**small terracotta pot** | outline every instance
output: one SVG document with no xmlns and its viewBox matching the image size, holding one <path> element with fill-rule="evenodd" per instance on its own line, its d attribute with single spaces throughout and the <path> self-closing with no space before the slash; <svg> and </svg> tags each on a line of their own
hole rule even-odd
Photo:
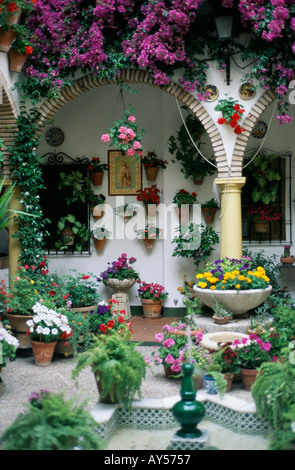
<svg viewBox="0 0 295 470">
<path fill-rule="evenodd" d="M 258 374 L 258 370 L 256 369 L 242 369 L 241 372 L 243 384 L 246 391 L 250 391 L 252 386 L 254 383 Z"/>
<path fill-rule="evenodd" d="M 194 184 L 198 185 L 202 185 L 204 180 L 204 176 L 198 176 L 200 177 L 196 177 L 194 180 Z"/>
<path fill-rule="evenodd" d="M 32 316 L 26 315 L 17 315 L 9 313 L 6 313 L 7 318 L 10 324 L 12 330 L 19 342 L 19 349 L 25 350 L 33 348 L 32 347 L 30 337 L 26 334 L 28 330 L 28 327 L 26 323 L 29 320 L 33 318 L 33 314 Z"/>
<path fill-rule="evenodd" d="M 20 73 L 29 55 L 25 54 L 26 53 L 21 54 L 15 50 L 10 48 L 8 53 L 9 55 L 9 70 L 15 72 Z"/>
<path fill-rule="evenodd" d="M 159 318 L 161 315 L 161 313 L 163 301 L 155 301 L 148 299 L 141 299 L 143 311 L 143 314 L 145 318 Z"/>
<path fill-rule="evenodd" d="M 294 256 L 289 256 L 291 257 L 281 257 L 280 260 L 282 264 L 292 265 L 293 264 L 295 260 Z"/>
<path fill-rule="evenodd" d="M 154 239 L 144 238 L 143 241 L 146 248 L 147 249 L 152 249 L 154 246 L 155 241 Z"/>
<path fill-rule="evenodd" d="M 157 167 L 145 167 L 145 172 L 147 180 L 152 182 L 156 180 L 158 174 L 159 168 Z"/>
<path fill-rule="evenodd" d="M 0 30 L 0 51 L 4 52 L 8 52 L 12 43 L 14 40 L 16 36 L 16 33 L 13 31 L 12 30 L 4 31 L 1 29 Z"/>
<path fill-rule="evenodd" d="M 98 186 L 102 185 L 103 180 L 104 172 L 97 172 L 95 173 L 90 173 L 90 175 L 92 182 L 94 186 Z"/>
<path fill-rule="evenodd" d="M 222 325 L 227 323 L 234 318 L 232 317 L 227 317 L 221 318 L 213 316 L 212 317 L 214 320 L 216 324 Z"/>
<path fill-rule="evenodd" d="M 204 219 L 207 225 L 209 225 L 213 223 L 215 219 L 216 211 L 217 213 L 217 208 L 202 208 L 202 212 L 204 217 Z"/>
<path fill-rule="evenodd" d="M 100 403 L 109 404 L 118 404 L 119 402 L 116 391 L 116 384 L 114 384 L 113 389 L 113 399 L 110 392 L 103 397 L 101 396 L 103 390 L 102 383 L 101 379 L 97 379 L 97 377 L 95 376 L 97 387 L 99 394 L 99 401 Z"/>
<path fill-rule="evenodd" d="M 232 374 L 224 374 L 224 377 L 227 382 L 226 391 L 227 393 L 230 392 L 232 385 L 233 380 L 235 375 L 235 373 L 230 373 Z"/>
<path fill-rule="evenodd" d="M 181 207 L 177 207 L 175 208 L 178 215 L 179 220 L 179 224 L 189 225 L 190 215 L 190 205 L 184 205 Z"/>
<path fill-rule="evenodd" d="M 157 206 L 156 204 L 145 204 L 145 208 L 147 216 L 150 217 L 154 217 L 156 216 Z"/>
<path fill-rule="evenodd" d="M 255 231 L 258 233 L 263 233 L 261 234 L 269 233 L 269 228 L 270 230 L 269 223 L 267 222 L 262 222 L 264 221 L 258 222 L 260 221 L 255 221 Z"/>
<path fill-rule="evenodd" d="M 52 342 L 48 343 L 36 341 L 31 341 L 35 363 L 35 364 L 42 367 L 49 366 L 51 363 L 53 355 L 57 342 Z"/>
<path fill-rule="evenodd" d="M 105 214 L 104 209 L 103 211 L 104 205 L 98 205 L 91 208 L 92 215 L 95 220 L 100 220 Z"/>
<path fill-rule="evenodd" d="M 105 248 L 106 240 L 106 238 L 98 239 L 94 238 L 94 243 L 96 250 L 101 251 Z"/>
</svg>

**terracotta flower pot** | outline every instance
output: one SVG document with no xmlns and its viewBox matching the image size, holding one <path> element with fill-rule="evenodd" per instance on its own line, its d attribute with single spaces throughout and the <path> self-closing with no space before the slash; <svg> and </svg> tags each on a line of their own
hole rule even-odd
<svg viewBox="0 0 295 470">
<path fill-rule="evenodd" d="M 213 315 L 212 317 L 214 320 L 216 324 L 221 325 L 228 323 L 229 321 L 233 319 L 233 317 L 232 316 L 228 317 L 221 317 L 223 318 L 217 317 Z"/>
<path fill-rule="evenodd" d="M 99 220 L 104 216 L 105 212 L 103 209 L 104 207 L 104 205 L 98 205 L 96 206 L 91 208 L 92 215 L 95 220 Z"/>
<path fill-rule="evenodd" d="M 250 391 L 252 386 L 254 383 L 258 374 L 258 370 L 256 369 L 242 369 L 241 372 L 242 380 L 246 391 Z"/>
<path fill-rule="evenodd" d="M 198 185 L 202 185 L 204 180 L 204 176 L 199 176 L 194 179 L 194 184 Z"/>
<path fill-rule="evenodd" d="M 145 204 L 145 208 L 147 216 L 152 218 L 156 216 L 157 206 L 156 204 Z"/>
<path fill-rule="evenodd" d="M 94 186 L 101 186 L 103 181 L 104 172 L 97 172 L 95 173 L 90 173 L 90 177 Z"/>
<path fill-rule="evenodd" d="M 295 260 L 294 256 L 289 256 L 291 257 L 281 257 L 280 260 L 282 264 L 292 265 L 293 264 Z"/>
<path fill-rule="evenodd" d="M 179 220 L 179 224 L 189 225 L 190 215 L 190 205 L 185 204 L 184 206 L 178 207 L 175 208 L 178 215 Z"/>
<path fill-rule="evenodd" d="M 10 48 L 8 53 L 9 55 L 9 67 L 10 71 L 20 73 L 28 57 L 29 56 L 25 53 L 21 54 L 15 50 Z"/>
<path fill-rule="evenodd" d="M 87 317 L 91 311 L 96 309 L 96 305 L 92 305 L 92 306 L 79 307 L 71 308 L 71 312 L 72 311 L 76 313 L 80 313 L 83 314 L 83 315 L 86 319 Z"/>
<path fill-rule="evenodd" d="M 150 181 L 155 181 L 158 174 L 159 168 L 157 167 L 145 167 L 145 171 L 147 180 Z"/>
<path fill-rule="evenodd" d="M 232 385 L 233 380 L 235 375 L 235 373 L 230 373 L 232 374 L 224 374 L 224 377 L 227 383 L 226 390 L 227 393 L 230 392 Z"/>
<path fill-rule="evenodd" d="M 97 378 L 96 376 L 95 376 L 97 387 L 99 394 L 99 401 L 100 403 L 109 404 L 118 404 L 119 402 L 116 391 L 116 384 L 114 384 L 113 389 L 113 398 L 110 392 L 104 396 L 102 396 L 103 389 L 102 384 L 102 380 Z"/>
<path fill-rule="evenodd" d="M 98 239 L 94 238 L 94 243 L 96 250 L 101 251 L 105 248 L 106 240 L 106 238 Z"/>
<path fill-rule="evenodd" d="M 207 225 L 209 225 L 213 223 L 215 219 L 216 211 L 217 213 L 217 208 L 202 208 L 202 212 L 204 217 L 204 219 Z"/>
<path fill-rule="evenodd" d="M 154 247 L 155 239 L 144 238 L 143 241 L 146 248 L 147 249 L 152 249 Z"/>
<path fill-rule="evenodd" d="M 163 301 L 154 301 L 149 299 L 141 299 L 143 311 L 143 316 L 146 318 L 159 318 L 161 315 L 161 313 Z"/>
<path fill-rule="evenodd" d="M 12 330 L 19 342 L 19 349 L 31 349 L 32 347 L 30 337 L 26 334 L 28 330 L 28 327 L 26 323 L 29 320 L 33 318 L 33 314 L 32 316 L 28 315 L 17 315 L 9 313 L 6 314 L 6 315 L 9 322 Z"/>
<path fill-rule="evenodd" d="M 257 233 L 261 233 L 264 234 L 269 233 L 270 227 L 268 222 L 258 221 L 256 221 L 254 222 L 255 226 L 255 230 Z"/>
<path fill-rule="evenodd" d="M 0 51 L 4 52 L 8 52 L 12 43 L 14 40 L 16 36 L 16 33 L 13 31 L 12 30 L 4 31 L 1 29 L 0 30 Z"/>
<path fill-rule="evenodd" d="M 35 363 L 38 366 L 44 367 L 50 365 L 52 360 L 53 355 L 57 342 L 58 341 L 47 343 L 39 341 L 32 341 L 31 339 L 31 341 Z"/>
</svg>

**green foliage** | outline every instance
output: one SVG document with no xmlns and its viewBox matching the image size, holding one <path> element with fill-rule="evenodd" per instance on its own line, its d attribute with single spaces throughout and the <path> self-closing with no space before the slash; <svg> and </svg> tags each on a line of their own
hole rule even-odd
<svg viewBox="0 0 295 470">
<path fill-rule="evenodd" d="M 62 172 L 60 174 L 60 180 L 58 186 L 59 190 L 65 189 L 69 189 L 69 193 L 66 198 L 66 202 L 68 206 L 76 202 L 86 203 L 90 194 L 92 193 L 91 187 L 88 178 L 84 177 L 82 173 L 78 171 L 73 171 L 69 174 Z"/>
<path fill-rule="evenodd" d="M 78 220 L 76 218 L 73 214 L 68 214 L 60 219 L 57 224 L 58 228 L 58 233 L 62 234 L 63 229 L 71 229 L 73 233 L 74 237 L 74 245 L 77 252 L 81 253 L 83 249 L 83 243 L 88 242 L 91 236 L 91 232 L 87 226 L 83 224 Z M 73 246 L 67 243 L 66 240 L 62 235 L 60 240 L 54 245 L 61 250 L 67 250 Z"/>
<path fill-rule="evenodd" d="M 281 176 L 278 170 L 274 169 L 274 164 L 277 159 L 277 155 L 274 154 L 266 156 L 259 153 L 248 168 L 257 184 L 253 189 L 252 194 L 252 199 L 255 204 L 261 202 L 266 205 L 273 203 L 278 202 L 278 197 L 279 185 L 281 180 Z"/>
<path fill-rule="evenodd" d="M 77 312 L 69 311 L 66 314 L 70 326 L 72 331 L 72 336 L 67 339 L 67 342 L 70 343 L 73 349 L 73 355 L 76 355 L 81 352 L 88 349 L 91 345 L 92 341 L 92 334 L 90 330 L 89 322 L 84 316 L 83 314 Z"/>
<path fill-rule="evenodd" d="M 175 156 L 176 160 L 180 162 L 182 166 L 181 171 L 186 179 L 191 179 L 194 181 L 196 177 L 210 175 L 215 173 L 215 169 L 202 158 L 192 142 L 186 129 L 184 123 L 180 128 L 176 136 L 177 137 L 171 136 L 168 141 L 169 145 L 169 152 Z M 206 131 L 200 121 L 191 113 L 186 118 L 185 123 L 190 134 L 195 142 L 199 141 L 202 135 Z M 200 148 L 201 144 L 200 142 L 197 147 Z M 211 159 L 211 160 L 213 164 L 213 159 Z M 173 159 L 172 162 L 176 162 Z M 210 158 L 208 158 L 209 162 Z"/>
<path fill-rule="evenodd" d="M 134 398 L 136 393 L 140 393 L 141 382 L 145 378 L 146 368 L 145 358 L 135 349 L 136 344 L 122 337 L 115 332 L 110 331 L 108 335 L 93 338 L 93 344 L 90 349 L 79 355 L 76 367 L 73 371 L 72 376 L 75 379 L 84 368 L 91 367 L 97 381 L 101 379 L 102 387 L 102 391 L 101 398 L 105 398 L 109 393 L 114 400 L 114 385 L 116 389 L 115 393 L 120 402 L 128 408 Z"/>
<path fill-rule="evenodd" d="M 75 448 L 82 450 L 101 450 L 103 447 L 103 441 L 99 436 L 96 429 L 98 425 L 91 416 L 89 412 L 85 411 L 85 403 L 81 404 L 76 403 L 76 400 L 65 400 L 64 394 L 44 393 L 40 402 L 31 402 L 26 412 L 19 414 L 14 423 L 5 431 L 0 440 L 0 444 L 4 450 L 72 450 Z"/>
<path fill-rule="evenodd" d="M 210 257 L 214 250 L 214 246 L 219 242 L 219 236 L 212 227 L 200 225 L 192 223 L 188 226 L 179 225 L 178 234 L 171 242 L 176 244 L 174 251 L 172 256 L 178 256 L 184 258 L 192 258 L 197 268 L 201 262 L 205 262 Z"/>
</svg>

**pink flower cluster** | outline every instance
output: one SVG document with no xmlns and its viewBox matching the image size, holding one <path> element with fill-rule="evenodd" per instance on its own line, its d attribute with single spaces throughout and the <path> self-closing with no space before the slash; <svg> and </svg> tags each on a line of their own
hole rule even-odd
<svg viewBox="0 0 295 470">
<path fill-rule="evenodd" d="M 138 290 L 139 297 L 146 299 L 157 300 L 163 300 L 167 298 L 168 294 L 165 290 L 165 287 L 157 283 L 147 283 L 143 280 Z"/>
</svg>

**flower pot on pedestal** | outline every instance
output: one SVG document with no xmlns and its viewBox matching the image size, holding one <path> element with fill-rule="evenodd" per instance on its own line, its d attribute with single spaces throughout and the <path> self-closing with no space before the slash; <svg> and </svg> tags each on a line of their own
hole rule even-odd
<svg viewBox="0 0 295 470">
<path fill-rule="evenodd" d="M 131 319 L 131 313 L 129 301 L 129 295 L 127 292 L 135 283 L 137 279 L 122 279 L 110 278 L 106 281 L 106 285 L 116 291 L 111 297 L 119 302 L 118 310 L 125 310 L 125 319 Z"/>
<path fill-rule="evenodd" d="M 294 256 L 291 256 L 287 257 L 281 257 L 280 260 L 282 264 L 291 265 L 293 264 L 295 260 Z"/>
</svg>

